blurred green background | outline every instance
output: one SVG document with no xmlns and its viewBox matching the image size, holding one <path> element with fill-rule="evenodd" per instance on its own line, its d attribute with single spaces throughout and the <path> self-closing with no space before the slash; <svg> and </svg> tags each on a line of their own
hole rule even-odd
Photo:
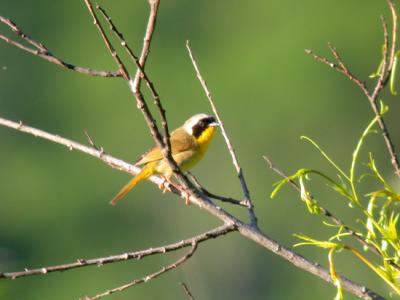
<svg viewBox="0 0 400 300">
<path fill-rule="evenodd" d="M 330 41 L 337 46 L 355 74 L 365 78 L 375 70 L 379 62 L 382 36 L 379 14 L 389 16 L 385 1 L 340 0 L 336 1 L 198 1 L 170 0 L 161 3 L 157 27 L 147 69 L 163 99 L 172 129 L 178 126 L 188 117 L 199 112 L 210 112 L 210 108 L 194 72 L 185 48 L 185 41 L 189 39 L 195 56 L 214 96 L 247 178 L 261 227 L 268 235 L 290 247 L 297 241 L 291 234 L 300 232 L 323 239 L 330 231 L 322 227 L 319 217 L 310 216 L 294 191 L 286 187 L 275 201 L 269 198 L 273 183 L 279 180 L 262 160 L 262 155 L 269 155 L 277 165 L 290 173 L 302 167 L 318 168 L 334 176 L 334 172 L 310 145 L 299 140 L 300 135 L 312 136 L 344 168 L 350 165 L 351 153 L 362 131 L 372 117 L 367 101 L 356 87 L 343 77 L 305 54 L 303 49 L 312 49 L 323 55 L 329 55 L 326 43 Z M 131 176 L 112 169 L 96 159 L 49 142 L 2 127 L 0 131 L 0 271 L 13 271 L 74 261 L 78 258 L 91 258 L 175 242 L 212 228 L 221 223 L 195 206 L 185 207 L 183 200 L 169 194 L 163 195 L 153 184 L 142 183 L 114 208 L 107 203 Z M 111 155 L 133 161 L 152 144 L 145 122 L 123 80 L 90 77 L 62 69 L 1 42 L 0 47 L 0 115 L 87 144 L 83 129 Z M 232 234 L 200 245 L 196 255 L 176 270 L 148 283 L 114 295 L 109 299 L 186 299 L 179 282 L 186 282 L 197 299 L 332 299 L 335 292 L 334 288 L 236 234 Z M 82 1 L 55 1 L 1 0 L 0 14 L 13 20 L 34 38 L 45 43 L 54 54 L 71 63 L 97 69 L 116 69 L 97 32 Z M 154 271 L 176 259 L 181 252 L 134 261 L 19 279 L 0 281 L 0 299 L 76 299 L 83 295 L 93 295 Z M 205 187 L 216 193 L 241 198 L 241 191 L 222 137 L 218 134 L 205 160 L 193 170 Z M 99 2 L 105 7 L 136 52 L 140 51 L 148 12 L 147 1 L 103 1 Z M 337 271 L 386 295 L 389 289 L 374 275 L 347 253 L 336 256 Z M 322 203 L 351 223 L 356 217 L 355 212 L 347 209 L 345 203 L 318 179 L 310 182 Z M 373 151 L 384 174 L 391 179 L 393 173 L 380 134 L 370 137 L 361 159 L 366 160 L 367 151 Z M 385 94 L 384 98 L 391 108 L 387 118 L 395 144 L 400 145 L 398 120 L 399 100 Z M 327 253 L 322 250 L 304 247 L 296 250 L 312 260 L 327 265 Z M 224 206 L 237 215 L 246 218 L 244 210 Z M 14 39 L 13 34 L 2 24 L 0 32 Z M 348 294 L 346 299 L 356 299 Z"/>
</svg>

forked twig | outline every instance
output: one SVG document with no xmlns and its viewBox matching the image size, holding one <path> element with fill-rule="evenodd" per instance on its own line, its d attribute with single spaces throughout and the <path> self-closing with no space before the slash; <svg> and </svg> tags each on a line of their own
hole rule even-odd
<svg viewBox="0 0 400 300">
<path fill-rule="evenodd" d="M 95 70 L 78 66 L 68 63 L 57 57 L 52 54 L 45 45 L 41 43 L 36 41 L 27 35 L 12 21 L 4 17 L 0 16 L 0 22 L 4 24 L 10 28 L 15 34 L 30 44 L 33 48 L 28 47 L 1 34 L 0 35 L 0 39 L 11 45 L 31 54 L 39 57 L 49 62 L 70 70 L 80 73 L 93 76 L 104 77 L 119 77 L 121 76 L 120 72 L 108 71 L 103 71 Z"/>
<path fill-rule="evenodd" d="M 119 68 L 119 71 L 124 79 L 129 80 L 129 74 L 127 69 L 113 46 L 109 40 L 102 27 L 102 26 L 93 10 L 92 3 L 88 0 L 84 0 L 87 7 L 93 19 L 93 23 L 97 28 L 100 33 L 105 44 L 110 52 L 111 55 L 117 64 Z"/>
</svg>

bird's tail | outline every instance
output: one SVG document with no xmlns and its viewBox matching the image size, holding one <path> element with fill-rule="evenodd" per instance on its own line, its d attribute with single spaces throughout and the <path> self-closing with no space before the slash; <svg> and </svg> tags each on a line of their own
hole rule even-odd
<svg viewBox="0 0 400 300">
<path fill-rule="evenodd" d="M 130 190 L 136 186 L 139 182 L 148 178 L 153 174 L 151 165 L 146 165 L 139 173 L 126 184 L 110 202 L 110 204 L 114 205 L 126 195 Z"/>
</svg>

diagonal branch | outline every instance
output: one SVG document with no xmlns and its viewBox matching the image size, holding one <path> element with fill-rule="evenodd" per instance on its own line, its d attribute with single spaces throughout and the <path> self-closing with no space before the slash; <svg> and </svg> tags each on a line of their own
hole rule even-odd
<svg viewBox="0 0 400 300">
<path fill-rule="evenodd" d="M 192 237 L 172 244 L 162 246 L 133 252 L 127 252 L 122 254 L 90 259 L 77 259 L 76 262 L 53 266 L 42 267 L 35 269 L 25 269 L 24 271 L 4 273 L 0 273 L 0 278 L 6 278 L 15 279 L 21 277 L 43 274 L 47 274 L 53 272 L 59 272 L 92 265 L 102 266 L 106 264 L 114 263 L 134 259 L 138 260 L 145 257 L 158 254 L 163 254 L 185 248 L 193 244 L 194 241 L 197 244 L 229 233 L 237 229 L 232 225 L 224 225 Z"/>
<path fill-rule="evenodd" d="M 195 299 L 189 289 L 186 283 L 182 282 L 179 284 L 181 285 L 183 289 L 185 294 L 189 300 L 195 300 Z"/>
<path fill-rule="evenodd" d="M 257 219 L 256 215 L 254 211 L 254 206 L 251 199 L 249 190 L 243 174 L 243 170 L 239 164 L 235 151 L 225 129 L 224 123 L 222 121 L 220 117 L 212 96 L 209 90 L 206 82 L 203 78 L 200 72 L 189 45 L 189 41 L 187 41 L 186 46 L 197 76 L 205 92 L 214 113 L 220 125 L 222 134 L 232 158 L 233 164 L 237 173 L 244 195 L 245 201 L 247 202 L 248 210 L 249 214 L 250 224 L 256 228 L 258 227 L 257 223 Z"/>
<path fill-rule="evenodd" d="M 194 183 L 196 187 L 208 197 L 224 202 L 233 204 L 245 207 L 247 207 L 247 202 L 244 200 L 239 200 L 228 197 L 217 195 L 210 192 L 202 186 L 201 185 L 197 179 L 192 173 L 188 172 L 187 173 L 187 174 L 189 177 Z"/>
<path fill-rule="evenodd" d="M 119 77 L 121 76 L 120 72 L 107 71 L 103 71 L 95 70 L 78 66 L 68 63 L 57 57 L 52 54 L 45 45 L 41 43 L 34 40 L 23 32 L 13 21 L 4 17 L 0 16 L 0 22 L 4 24 L 10 28 L 15 34 L 30 44 L 33 48 L 28 47 L 5 36 L 0 33 L 0 39 L 11 45 L 31 54 L 39 57 L 49 62 L 70 70 L 80 73 L 93 76 L 104 77 Z"/>
</svg>

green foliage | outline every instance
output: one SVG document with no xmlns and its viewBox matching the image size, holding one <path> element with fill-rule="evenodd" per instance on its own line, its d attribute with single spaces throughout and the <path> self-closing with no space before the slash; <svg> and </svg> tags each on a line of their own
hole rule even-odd
<svg viewBox="0 0 400 300">
<path fill-rule="evenodd" d="M 367 136 L 375 131 L 373 129 L 380 117 L 388 111 L 388 107 L 381 102 L 380 114 L 371 121 L 363 132 L 353 152 L 350 167 L 346 173 L 316 142 L 307 137 L 301 137 L 313 145 L 336 171 L 340 182 L 319 171 L 310 169 L 300 169 L 293 175 L 278 182 L 270 197 L 275 197 L 279 190 L 289 182 L 298 181 L 300 189 L 300 197 L 311 214 L 319 214 L 323 211 L 326 216 L 331 216 L 319 203 L 313 196 L 305 184 L 310 175 L 316 175 L 326 180 L 329 186 L 347 202 L 349 209 L 356 209 L 359 215 L 359 220 L 355 220 L 354 224 L 343 224 L 339 225 L 322 222 L 326 226 L 335 229 L 334 233 L 325 240 L 318 240 L 302 234 L 294 235 L 303 241 L 294 246 L 311 245 L 329 250 L 328 257 L 332 279 L 337 289 L 336 299 L 344 299 L 339 279 L 336 275 L 333 259 L 333 254 L 346 249 L 373 271 L 400 296 L 400 247 L 398 225 L 400 214 L 397 209 L 400 202 L 400 196 L 378 170 L 373 154 L 369 153 L 369 161 L 366 165 L 369 173 L 362 174 L 357 180 L 356 170 L 359 163 L 360 152 Z M 357 191 L 361 189 L 362 179 L 367 176 L 372 177 L 381 188 L 362 195 Z M 364 254 L 348 243 L 355 235 L 362 246 L 364 252 L 371 251 L 375 256 L 373 261 L 367 258 Z"/>
</svg>

